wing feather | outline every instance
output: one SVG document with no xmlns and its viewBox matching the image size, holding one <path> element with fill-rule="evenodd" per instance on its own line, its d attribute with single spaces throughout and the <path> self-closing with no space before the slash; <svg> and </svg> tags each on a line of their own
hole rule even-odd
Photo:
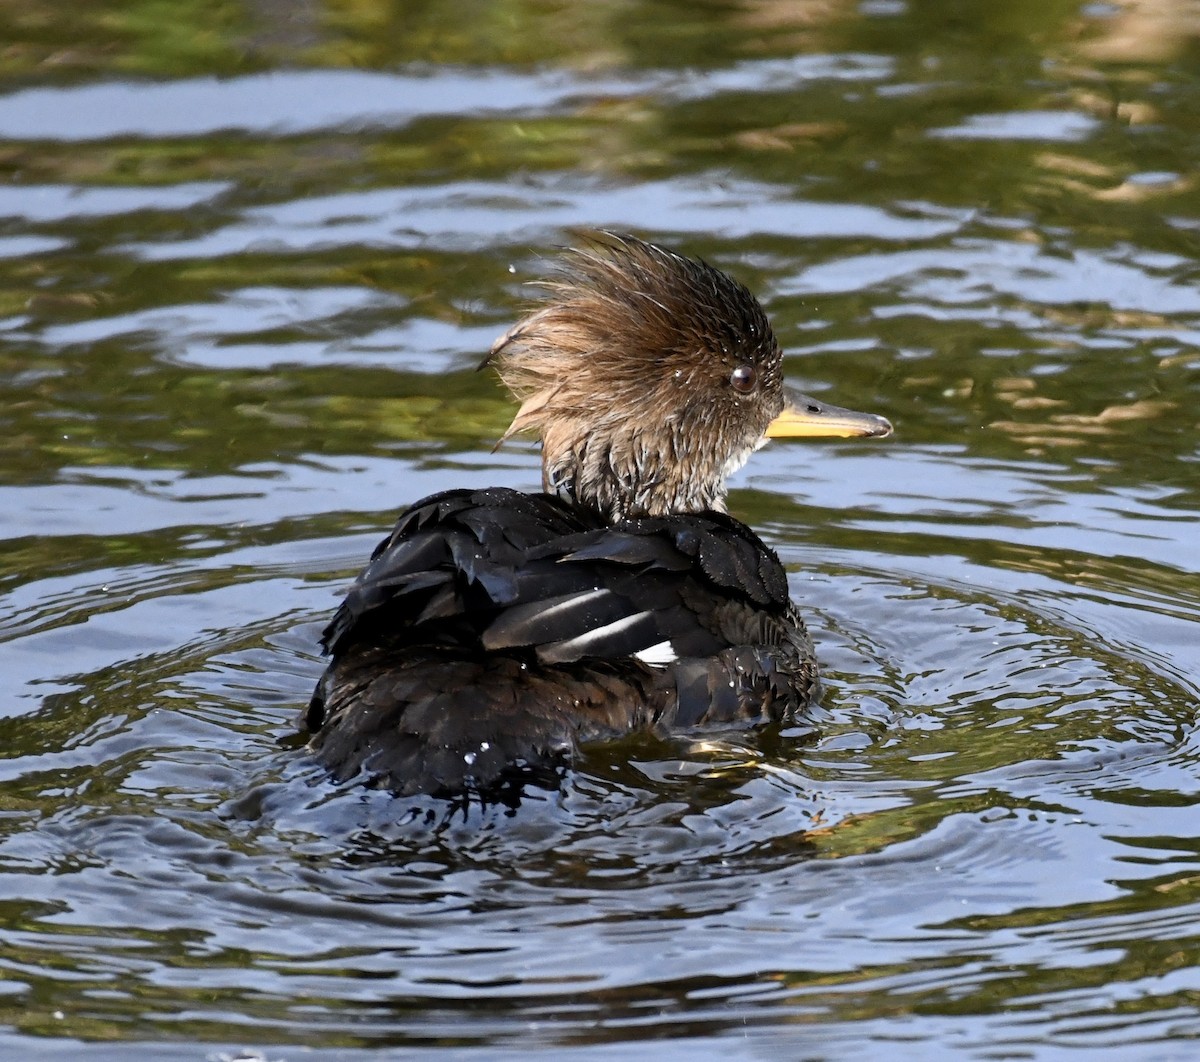
<svg viewBox="0 0 1200 1062">
<path fill-rule="evenodd" d="M 634 657 L 666 642 L 678 656 L 708 656 L 726 647 L 763 638 L 764 620 L 782 620 L 789 605 L 786 580 L 777 559 L 746 526 L 717 513 L 633 520 L 611 527 L 549 495 L 530 495 L 498 488 L 485 491 L 453 491 L 432 497 L 406 511 L 350 591 L 324 636 L 326 647 L 335 654 L 385 628 L 392 643 L 475 645 L 480 651 L 529 650 L 546 662 L 566 662 L 592 657 Z"/>
</svg>

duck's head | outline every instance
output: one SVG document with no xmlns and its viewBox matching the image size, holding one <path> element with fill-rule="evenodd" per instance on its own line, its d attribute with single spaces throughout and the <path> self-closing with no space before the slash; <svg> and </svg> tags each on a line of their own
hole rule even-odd
<svg viewBox="0 0 1200 1062">
<path fill-rule="evenodd" d="M 884 436 L 892 431 L 886 418 L 837 408 L 784 387 L 781 352 L 763 308 L 744 286 L 710 265 L 628 236 L 606 234 L 590 248 L 567 252 L 560 276 L 547 284 L 548 300 L 494 343 L 488 359 L 522 404 L 504 438 L 525 430 L 540 431 L 543 448 L 543 488 L 598 511 L 609 520 L 725 508 L 726 478 L 769 438 Z"/>
</svg>

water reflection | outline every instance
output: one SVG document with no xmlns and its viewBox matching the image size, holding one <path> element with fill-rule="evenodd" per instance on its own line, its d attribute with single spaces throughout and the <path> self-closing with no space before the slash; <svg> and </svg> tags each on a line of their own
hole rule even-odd
<svg viewBox="0 0 1200 1062">
<path fill-rule="evenodd" d="M 314 4 L 34 5 L 17 0 L 0 12 L 6 67 L 0 83 L 0 454 L 0 711 L 11 720 L 0 775 L 1 1053 L 163 1059 L 260 1047 L 270 1058 L 445 1046 L 493 1059 L 520 1052 L 704 1055 L 860 1057 L 867 1043 L 897 1058 L 1058 1052 L 1173 1058 L 1196 1036 L 1197 623 L 1200 618 L 1197 485 L 1196 78 L 1187 62 L 1200 22 L 1183 2 L 954 7 L 916 2 L 621 6 Z M 536 483 L 532 448 L 491 449 L 512 411 L 477 360 L 576 228 L 626 226 L 709 258 L 762 293 L 785 345 L 792 382 L 886 413 L 900 429 L 887 449 L 770 447 L 754 457 L 731 504 L 779 550 L 814 629 L 829 682 L 822 710 L 796 730 L 588 748 L 561 792 L 530 792 L 518 810 L 414 803 L 330 783 L 301 754 L 293 722 L 319 671 L 316 632 L 398 505 L 451 485 Z"/>
</svg>

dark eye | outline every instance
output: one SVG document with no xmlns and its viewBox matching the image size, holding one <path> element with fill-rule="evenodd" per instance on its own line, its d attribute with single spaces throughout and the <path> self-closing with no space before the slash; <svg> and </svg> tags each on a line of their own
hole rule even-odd
<svg viewBox="0 0 1200 1062">
<path fill-rule="evenodd" d="M 758 374 L 756 369 L 752 364 L 743 363 L 733 370 L 730 377 L 730 383 L 734 390 L 741 394 L 748 394 L 756 388 L 758 380 Z"/>
</svg>

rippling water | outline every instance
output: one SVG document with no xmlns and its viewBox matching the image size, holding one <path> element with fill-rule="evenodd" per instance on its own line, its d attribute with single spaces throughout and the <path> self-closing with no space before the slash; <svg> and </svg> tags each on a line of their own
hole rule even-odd
<svg viewBox="0 0 1200 1062">
<path fill-rule="evenodd" d="M 15 0 L 0 17 L 7 73 L 0 74 L 0 656 L 6 741 L 0 768 L 0 1053 L 6 1057 L 358 1059 L 425 1047 L 461 1057 L 695 1058 L 1193 1058 L 1200 1038 L 1200 672 L 1198 126 L 1200 19 L 1184 2 L 1040 5 L 829 4 L 623 5 L 304 3 L 38 5 Z M 334 787 L 305 759 L 293 724 L 321 669 L 315 641 L 339 594 L 401 505 L 447 485 L 537 485 L 537 451 L 523 444 L 491 452 L 513 409 L 477 362 L 559 247 L 587 227 L 627 228 L 713 260 L 761 293 L 786 347 L 791 381 L 897 423 L 886 443 L 773 446 L 756 455 L 730 500 L 782 555 L 818 643 L 829 691 L 811 720 L 791 731 L 665 742 L 641 738 L 587 750 L 561 793 L 530 793 L 516 814 Z"/>
</svg>

